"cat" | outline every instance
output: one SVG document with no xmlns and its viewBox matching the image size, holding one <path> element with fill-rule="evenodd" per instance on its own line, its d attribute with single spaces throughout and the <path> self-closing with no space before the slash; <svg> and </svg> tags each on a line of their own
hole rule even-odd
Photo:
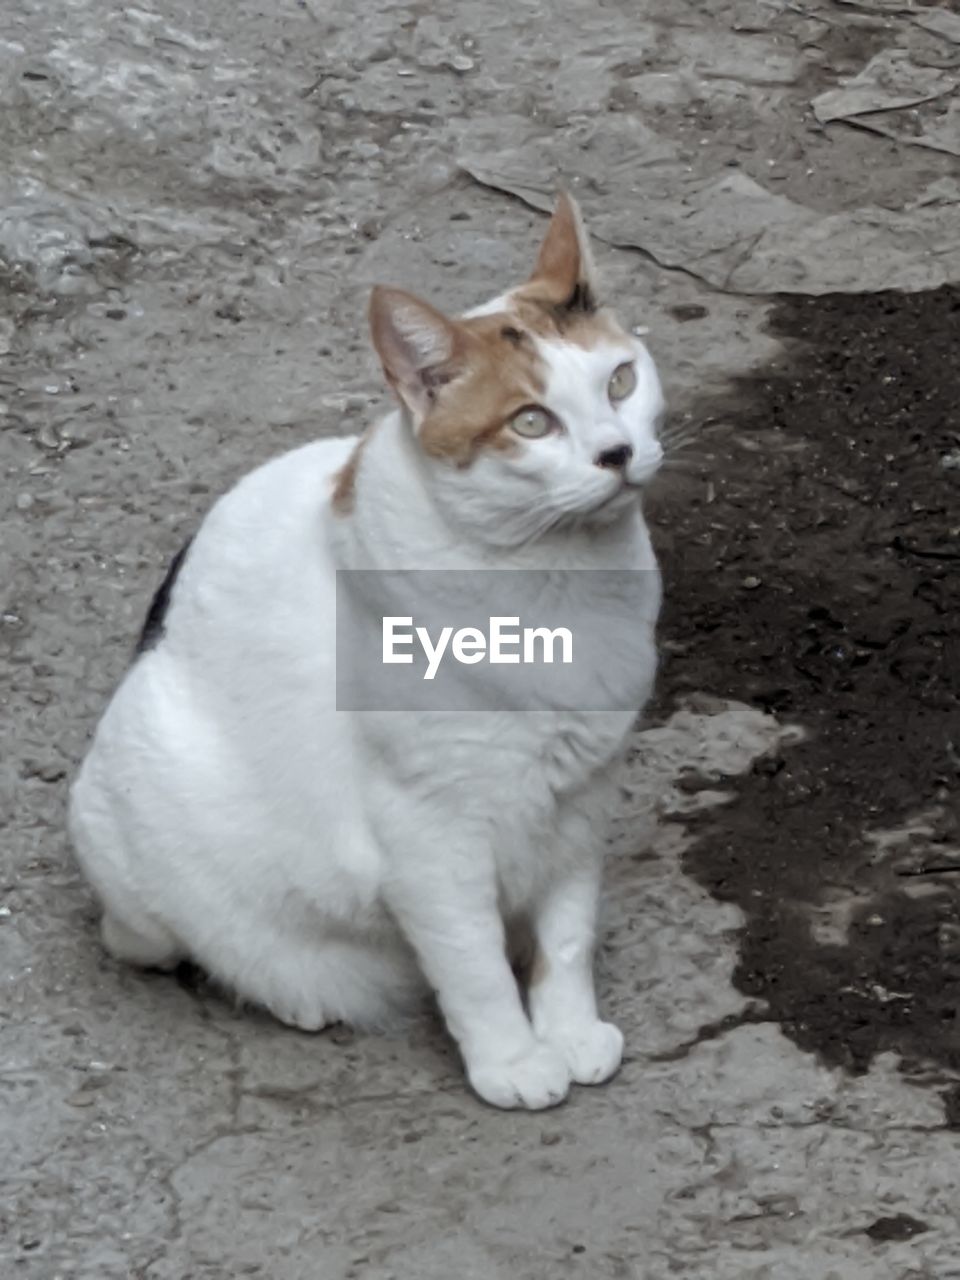
<svg viewBox="0 0 960 1280">
<path fill-rule="evenodd" d="M 597 1015 L 593 961 L 605 822 L 616 801 L 616 764 L 655 677 L 660 580 L 639 497 L 663 458 L 657 432 L 664 401 L 653 358 L 599 303 L 596 273 L 578 207 L 565 193 L 556 205 L 531 276 L 523 284 L 455 319 L 400 288 L 376 286 L 368 308 L 372 343 L 398 406 L 359 437 L 318 440 L 265 463 L 217 501 L 157 592 L 136 657 L 103 715 L 70 793 L 69 828 L 77 857 L 102 906 L 101 940 L 114 957 L 142 967 L 169 968 L 188 958 L 244 1001 L 263 1006 L 282 1022 L 311 1032 L 337 1021 L 376 1030 L 433 992 L 475 1092 L 494 1107 L 539 1109 L 560 1103 L 572 1086 L 609 1080 L 622 1062 L 623 1034 Z M 613 709 L 453 712 L 336 709 L 336 573 L 354 569 L 642 570 L 645 584 L 632 626 L 612 633 L 597 680 L 618 685 Z M 527 991 L 518 986 L 507 945 L 526 936 L 534 949 Z M 584 608 L 603 610 L 590 573 L 577 576 Z"/>
</svg>

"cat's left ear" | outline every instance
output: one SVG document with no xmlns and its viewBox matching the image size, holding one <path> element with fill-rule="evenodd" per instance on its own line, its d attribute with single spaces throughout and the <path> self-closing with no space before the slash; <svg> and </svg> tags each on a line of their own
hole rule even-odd
<svg viewBox="0 0 960 1280">
<path fill-rule="evenodd" d="M 400 289 L 376 286 L 371 297 L 369 315 L 372 340 L 388 382 L 415 418 L 422 418 L 435 398 L 437 388 L 454 379 L 462 364 L 464 340 L 459 326 L 428 303 Z"/>
<path fill-rule="evenodd" d="M 552 304 L 572 311 L 592 312 L 598 308 L 598 280 L 589 243 L 578 205 L 568 193 L 561 192 L 533 272 L 523 290 Z"/>
</svg>

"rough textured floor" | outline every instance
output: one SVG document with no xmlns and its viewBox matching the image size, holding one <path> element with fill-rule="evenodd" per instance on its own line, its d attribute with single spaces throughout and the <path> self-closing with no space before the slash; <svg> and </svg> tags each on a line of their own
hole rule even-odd
<svg viewBox="0 0 960 1280">
<path fill-rule="evenodd" d="M 95 0 L 6 0 L 0 35 L 0 1277 L 28 1280 L 556 1280 L 949 1280 L 960 1276 L 960 928 L 958 564 L 960 560 L 958 319 L 960 18 L 955 5 L 732 0 L 388 3 L 145 0 L 136 8 Z M 355 432 L 384 401 L 362 328 L 370 282 L 413 285 L 449 308 L 470 306 L 528 269 L 545 220 L 532 210 L 557 179 L 573 185 L 604 235 L 597 255 L 622 316 L 647 327 L 676 411 L 695 436 L 687 469 L 668 472 L 650 510 L 668 588 L 659 701 L 636 736 L 615 826 L 600 982 L 604 1007 L 625 1029 L 629 1054 L 619 1078 L 547 1115 L 496 1114 L 467 1094 L 454 1053 L 430 1021 L 397 1038 L 298 1035 L 255 1013 L 238 1014 L 203 984 L 120 969 L 98 949 L 94 904 L 72 865 L 62 828 L 65 789 L 98 714 L 125 666 L 161 569 L 219 492 L 258 461 L 318 434 Z M 759 186 L 797 237 L 797 254 L 725 228 Z M 852 247 L 876 231 L 888 246 L 851 279 Z M 877 293 L 888 267 L 915 292 Z M 545 172 L 516 168 L 542 152 Z"/>
</svg>

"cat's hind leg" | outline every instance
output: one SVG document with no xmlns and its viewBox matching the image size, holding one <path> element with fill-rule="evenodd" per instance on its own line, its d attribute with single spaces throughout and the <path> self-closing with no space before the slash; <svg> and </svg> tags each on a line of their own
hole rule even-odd
<svg viewBox="0 0 960 1280">
<path fill-rule="evenodd" d="M 311 1033 L 338 1022 L 362 1029 L 384 1029 L 397 1023 L 416 1006 L 426 988 L 412 955 L 396 944 L 380 945 L 376 940 L 279 938 L 273 937 L 268 945 L 258 947 L 256 953 L 245 957 L 241 966 L 224 965 L 222 956 L 210 958 L 209 971 L 233 989 L 240 1000 L 261 1006 L 286 1025 Z M 207 957 L 199 956 L 200 964 L 208 965 Z"/>
</svg>

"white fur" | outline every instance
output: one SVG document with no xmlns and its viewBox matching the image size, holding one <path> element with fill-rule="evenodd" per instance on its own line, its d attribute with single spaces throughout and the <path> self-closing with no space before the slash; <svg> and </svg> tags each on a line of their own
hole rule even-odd
<svg viewBox="0 0 960 1280">
<path fill-rule="evenodd" d="M 353 440 L 323 440 L 276 459 L 246 477 L 211 510 L 185 560 L 157 647 L 137 659 L 107 709 L 71 794 L 70 828 L 79 859 L 104 905 L 103 938 L 112 952 L 136 964 L 167 965 L 189 956 L 244 998 L 263 1004 L 283 1021 L 312 1030 L 339 1018 L 361 1026 L 380 1026 L 430 987 L 436 994 L 477 1093 L 496 1106 L 540 1108 L 561 1101 L 572 1082 L 597 1083 L 618 1069 L 623 1037 L 597 1016 L 591 969 L 604 822 L 613 801 L 613 767 L 654 677 L 659 578 L 635 489 L 593 463 L 597 451 L 623 439 L 635 449 L 630 479 L 643 480 L 659 459 L 654 429 L 662 398 L 652 362 L 640 342 L 623 349 L 540 343 L 549 372 L 546 402 L 566 426 L 562 435 L 525 442 L 518 456 L 491 452 L 461 470 L 423 456 L 408 418 L 396 411 L 376 426 L 362 456 L 353 516 L 335 516 L 329 504 L 332 479 L 353 448 Z M 354 713 L 335 710 L 335 569 L 346 568 L 618 568 L 650 570 L 648 599 L 631 635 L 613 634 L 600 680 L 618 680 L 624 711 L 597 713 Z M 526 1012 L 506 955 L 506 929 L 525 920 L 531 925 L 540 958 Z M 610 373 L 623 358 L 637 360 L 638 387 L 627 403 L 613 409 L 605 392 Z M 591 575 L 584 574 L 582 608 L 591 607 Z"/>
</svg>

